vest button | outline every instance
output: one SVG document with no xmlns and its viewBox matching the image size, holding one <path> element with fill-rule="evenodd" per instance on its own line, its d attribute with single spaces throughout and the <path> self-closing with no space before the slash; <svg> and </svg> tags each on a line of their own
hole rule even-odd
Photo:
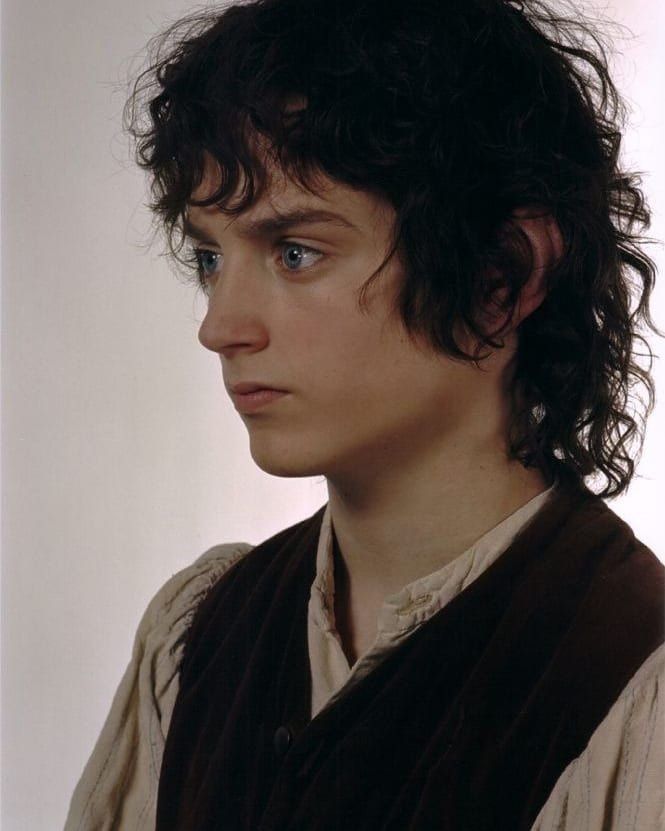
<svg viewBox="0 0 665 831">
<path fill-rule="evenodd" d="M 275 753 L 279 759 L 283 758 L 292 742 L 292 734 L 286 726 L 283 725 L 278 727 L 274 735 L 274 741 L 273 739 Z"/>
</svg>

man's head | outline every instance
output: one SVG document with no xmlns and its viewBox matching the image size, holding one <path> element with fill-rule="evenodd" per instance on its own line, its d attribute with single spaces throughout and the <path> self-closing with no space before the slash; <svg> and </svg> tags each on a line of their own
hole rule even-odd
<svg viewBox="0 0 665 831">
<path fill-rule="evenodd" d="M 368 276 L 379 268 L 390 245 L 396 211 L 386 199 L 319 175 L 315 194 L 298 186 L 275 168 L 267 193 L 239 216 L 230 219 L 214 205 L 190 205 L 184 226 L 199 260 L 209 307 L 198 334 L 203 345 L 220 355 L 227 389 L 249 381 L 287 391 L 287 396 L 246 416 L 253 459 L 266 471 L 282 476 L 325 475 L 338 486 L 355 487 L 395 469 L 402 471 L 421 469 L 428 458 L 444 457 L 449 474 L 456 466 L 491 469 L 505 465 L 501 440 L 509 428 L 505 377 L 515 350 L 516 332 L 511 332 L 509 346 L 490 355 L 482 370 L 433 349 L 424 336 L 408 332 L 393 302 L 404 280 L 404 266 L 394 255 L 367 292 L 362 310 L 357 297 Z M 219 184 L 218 166 L 209 157 L 203 181 L 194 192 L 194 201 L 204 200 Z M 524 297 L 519 313 L 526 314 L 542 300 L 542 267 L 531 282 L 534 296 Z M 545 222 L 523 221 L 538 250 L 548 238 Z"/>
<path fill-rule="evenodd" d="M 161 38 L 151 67 L 139 79 L 127 113 L 141 163 L 153 173 L 154 209 L 166 228 L 177 257 L 185 223 L 206 218 L 220 253 L 225 240 L 224 279 L 214 289 L 200 339 L 221 353 L 228 384 L 256 368 L 285 373 L 297 353 L 233 362 L 230 330 L 213 332 L 214 315 L 225 315 L 220 299 L 240 277 L 229 263 L 245 269 L 249 250 L 235 228 L 281 199 L 331 200 L 367 224 L 379 217 L 373 236 L 364 238 L 365 274 L 354 267 L 352 291 L 368 327 L 365 353 L 356 337 L 343 337 L 351 312 L 334 292 L 344 277 L 320 290 L 320 301 L 330 304 L 329 334 L 339 340 L 339 374 L 352 358 L 374 380 L 369 389 L 430 390 L 424 397 L 434 404 L 419 416 L 460 417 L 460 401 L 483 390 L 476 346 L 484 346 L 486 359 L 508 374 L 510 455 L 549 474 L 567 472 L 580 477 L 600 470 L 624 489 L 633 473 L 623 443 L 636 429 L 622 398 L 631 374 L 643 379 L 651 395 L 650 377 L 631 361 L 635 321 L 627 314 L 630 269 L 644 281 L 639 310 L 647 315 L 654 266 L 639 248 L 630 223 L 649 220 L 635 181 L 618 168 L 620 106 L 599 43 L 594 50 L 580 39 L 585 30 L 550 13 L 540 2 L 511 3 L 500 0 L 468 0 L 464 4 L 427 0 L 260 0 L 187 19 Z M 382 327 L 390 320 L 393 347 L 403 335 L 410 343 L 391 363 L 381 345 Z M 287 295 L 286 288 L 263 308 L 274 322 Z M 348 405 L 366 413 L 371 400 L 357 400 L 347 383 Z M 322 330 L 304 326 L 299 332 L 304 346 Z M 379 315 L 372 317 L 370 297 L 382 297 Z M 460 395 L 454 413 L 447 401 L 455 389 Z M 269 295 L 264 291 L 255 302 L 265 304 Z"/>
</svg>

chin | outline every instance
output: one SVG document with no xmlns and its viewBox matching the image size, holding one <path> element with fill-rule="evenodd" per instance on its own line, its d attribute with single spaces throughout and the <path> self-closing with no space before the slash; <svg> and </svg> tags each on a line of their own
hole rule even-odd
<svg viewBox="0 0 665 831">
<path fill-rule="evenodd" d="M 296 478 L 316 476 L 322 475 L 322 465 L 320 460 L 315 459 L 314 454 L 307 454 L 302 447 L 296 449 L 292 446 L 277 447 L 273 445 L 269 446 L 265 441 L 257 442 L 250 439 L 250 453 L 256 465 L 262 470 L 270 475 L 287 478 Z"/>
</svg>

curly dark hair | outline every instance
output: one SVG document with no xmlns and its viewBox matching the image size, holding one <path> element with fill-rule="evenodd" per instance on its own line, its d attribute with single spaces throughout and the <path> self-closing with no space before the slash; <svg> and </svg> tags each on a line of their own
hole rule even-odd
<svg viewBox="0 0 665 831">
<path fill-rule="evenodd" d="M 509 290 L 500 310 L 511 311 L 532 270 L 532 249 L 513 217 L 518 208 L 546 214 L 558 221 L 565 253 L 546 273 L 547 299 L 520 324 L 513 385 L 509 456 L 554 477 L 582 480 L 601 471 L 608 481 L 600 496 L 613 498 L 629 487 L 636 466 L 627 449 L 637 436 L 641 455 L 646 420 L 655 406 L 655 385 L 650 372 L 654 355 L 637 329 L 641 319 L 661 338 L 648 309 L 657 269 L 643 249 L 651 217 L 638 174 L 622 169 L 619 154 L 626 109 L 608 71 L 607 44 L 598 28 L 571 6 L 565 16 L 540 0 L 409 0 L 253 0 L 218 9 L 207 8 L 180 20 L 150 42 L 147 67 L 133 80 L 125 111 L 125 126 L 135 143 L 136 162 L 151 173 L 151 209 L 167 237 L 169 253 L 182 263 L 183 222 L 188 205 L 218 205 L 223 212 L 237 216 L 263 194 L 267 182 L 267 157 L 303 187 L 315 193 L 317 173 L 387 199 L 396 211 L 390 252 L 359 293 L 362 309 L 367 288 L 397 251 L 406 270 L 394 307 L 409 333 L 423 335 L 434 349 L 457 360 L 479 362 L 479 347 L 503 348 L 502 330 L 487 332 L 477 324 L 476 313 L 502 286 Z M 220 164 L 220 188 L 208 199 L 194 202 L 191 195 L 201 182 L 207 153 Z M 645 385 L 648 397 L 640 429 L 627 407 L 635 382 Z M 471 355 L 460 349 L 452 331 L 459 321 L 480 345 Z M 648 370 L 635 362 L 635 340 L 644 342 L 649 356 Z M 240 198 L 230 201 L 242 181 Z"/>
</svg>

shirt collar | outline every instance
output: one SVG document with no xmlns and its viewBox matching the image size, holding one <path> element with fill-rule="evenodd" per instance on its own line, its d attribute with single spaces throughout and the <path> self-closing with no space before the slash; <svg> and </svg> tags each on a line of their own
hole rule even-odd
<svg viewBox="0 0 665 831">
<path fill-rule="evenodd" d="M 483 535 L 464 552 L 438 570 L 417 579 L 385 598 L 379 613 L 378 633 L 403 633 L 418 625 L 435 613 L 469 585 L 507 549 L 517 534 L 535 515 L 550 497 L 558 484 L 558 479 L 547 489 L 534 497 Z M 316 573 L 311 589 L 310 611 L 315 623 L 325 631 L 335 630 L 334 609 L 334 582 L 333 529 L 329 502 L 323 514 L 316 555 Z"/>
</svg>

